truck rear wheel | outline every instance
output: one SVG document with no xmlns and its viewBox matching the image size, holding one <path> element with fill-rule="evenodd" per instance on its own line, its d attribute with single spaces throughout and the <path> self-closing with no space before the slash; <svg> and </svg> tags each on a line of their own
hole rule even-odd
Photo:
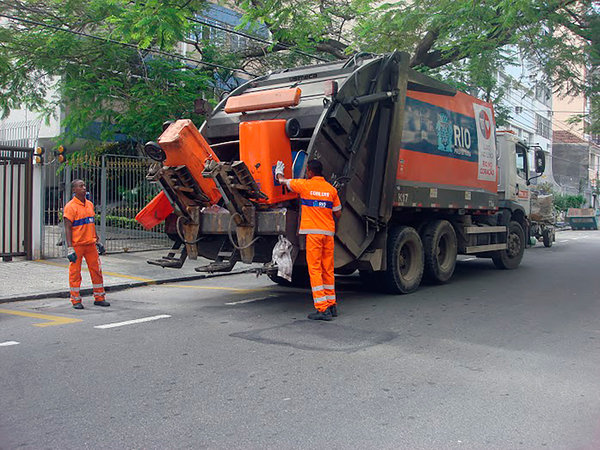
<svg viewBox="0 0 600 450">
<path fill-rule="evenodd" d="M 310 286 L 310 279 L 307 267 L 305 266 L 294 265 L 291 277 L 291 281 L 287 281 L 287 280 L 279 276 L 275 273 L 267 273 L 268 277 L 274 282 L 282 286 L 288 287 L 292 287 L 305 288 Z"/>
<path fill-rule="evenodd" d="M 391 229 L 388 236 L 387 251 L 387 269 L 382 275 L 383 281 L 387 292 L 397 294 L 407 294 L 416 290 L 419 286 L 423 275 L 424 267 L 424 258 L 422 241 L 418 233 L 414 228 L 406 226 L 401 226 Z"/>
<path fill-rule="evenodd" d="M 525 248 L 525 234 L 521 225 L 515 221 L 511 221 L 508 228 L 508 232 L 507 249 L 496 252 L 492 259 L 495 266 L 500 269 L 514 269 L 518 267 L 522 259 Z"/>
<path fill-rule="evenodd" d="M 548 248 L 552 247 L 553 241 L 553 237 L 550 229 L 545 228 L 542 234 L 543 242 L 544 246 Z"/>
<path fill-rule="evenodd" d="M 424 265 L 425 275 L 427 279 L 437 283 L 444 283 L 450 280 L 455 269 L 457 254 L 457 240 L 455 231 L 451 223 L 446 220 L 437 220 L 426 225 L 423 231 Z"/>
</svg>

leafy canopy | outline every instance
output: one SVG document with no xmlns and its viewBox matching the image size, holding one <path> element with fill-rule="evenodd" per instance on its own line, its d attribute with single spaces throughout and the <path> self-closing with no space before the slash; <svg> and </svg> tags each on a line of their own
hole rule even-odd
<svg viewBox="0 0 600 450">
<path fill-rule="evenodd" d="M 93 121 L 102 121 L 106 138 L 118 131 L 142 140 L 156 137 L 163 121 L 183 117 L 201 120 L 194 110 L 195 99 L 215 96 L 215 83 L 226 90 L 236 84 L 234 67 L 257 75 L 271 69 L 346 58 L 357 52 L 388 52 L 396 49 L 410 52 L 412 66 L 431 75 L 450 80 L 459 88 L 496 102 L 503 97 L 505 86 L 498 85 L 495 70 L 516 56 L 524 56 L 552 86 L 566 93 L 586 93 L 598 105 L 598 70 L 600 30 L 597 7 L 592 0 L 506 0 L 475 2 L 471 0 L 427 0 L 383 3 L 365 0 L 237 0 L 225 5 L 243 12 L 242 22 L 237 28 L 237 33 L 252 34 L 267 29 L 269 38 L 258 40 L 243 38 L 246 44 L 232 46 L 232 40 L 241 36 L 221 30 L 210 29 L 198 21 L 207 5 L 201 0 L 0 0 L 0 15 L 12 17 L 0 23 L 0 108 L 6 113 L 10 109 L 25 106 L 48 112 L 58 103 L 63 103 L 67 112 L 66 124 L 70 135 L 77 136 Z M 178 56 L 183 41 L 189 51 L 185 59 Z M 593 70 L 581 71 L 583 65 Z"/>
</svg>

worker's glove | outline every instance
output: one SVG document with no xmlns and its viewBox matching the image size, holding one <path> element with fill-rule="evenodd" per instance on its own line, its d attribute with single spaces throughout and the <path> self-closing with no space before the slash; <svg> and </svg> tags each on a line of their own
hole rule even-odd
<svg viewBox="0 0 600 450">
<path fill-rule="evenodd" d="M 285 164 L 281 161 L 277 161 L 276 167 L 275 170 L 275 175 L 276 177 L 279 175 L 284 176 L 284 174 Z"/>
<path fill-rule="evenodd" d="M 67 252 L 67 258 L 70 262 L 75 263 L 77 260 L 77 255 L 75 251 L 72 247 L 68 247 Z"/>
<path fill-rule="evenodd" d="M 97 250 L 99 254 L 100 255 L 104 255 L 106 252 L 105 247 L 99 242 L 96 243 Z"/>
</svg>

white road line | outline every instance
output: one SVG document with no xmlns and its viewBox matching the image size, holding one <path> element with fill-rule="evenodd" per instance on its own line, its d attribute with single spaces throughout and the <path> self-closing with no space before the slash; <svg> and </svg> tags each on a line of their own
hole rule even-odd
<svg viewBox="0 0 600 450">
<path fill-rule="evenodd" d="M 168 318 L 172 315 L 159 315 L 143 318 L 137 319 L 121 322 L 113 323 L 102 325 L 94 326 L 94 328 L 101 329 L 105 329 L 123 326 L 140 323 L 152 321 L 164 318 Z"/>
<path fill-rule="evenodd" d="M 16 341 L 6 341 L 1 343 L 0 342 L 0 347 L 4 346 L 8 346 L 17 345 L 20 343 Z"/>
<path fill-rule="evenodd" d="M 257 298 L 248 299 L 235 302 L 230 302 L 224 304 L 226 305 L 234 305 L 250 303 L 260 301 L 266 300 L 270 298 L 276 297 L 276 295 L 269 295 L 269 296 Z"/>
</svg>

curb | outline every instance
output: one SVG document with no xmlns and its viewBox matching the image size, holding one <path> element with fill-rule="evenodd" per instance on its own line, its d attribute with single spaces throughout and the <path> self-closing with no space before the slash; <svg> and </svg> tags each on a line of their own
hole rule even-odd
<svg viewBox="0 0 600 450">
<path fill-rule="evenodd" d="M 105 286 L 105 292 L 115 292 L 127 289 L 146 286 L 189 281 L 204 279 L 215 278 L 239 274 L 250 273 L 255 269 L 244 269 L 225 273 L 219 273 L 195 275 L 190 275 L 163 279 L 143 281 L 126 282 L 113 285 Z M 70 295 L 70 289 L 53 291 L 8 297 L 0 297 L 0 304 L 5 303 L 10 303 L 20 301 L 41 299 L 48 298 L 68 298 Z M 80 291 L 81 295 L 91 295 L 93 292 L 92 288 L 85 288 Z"/>
</svg>

